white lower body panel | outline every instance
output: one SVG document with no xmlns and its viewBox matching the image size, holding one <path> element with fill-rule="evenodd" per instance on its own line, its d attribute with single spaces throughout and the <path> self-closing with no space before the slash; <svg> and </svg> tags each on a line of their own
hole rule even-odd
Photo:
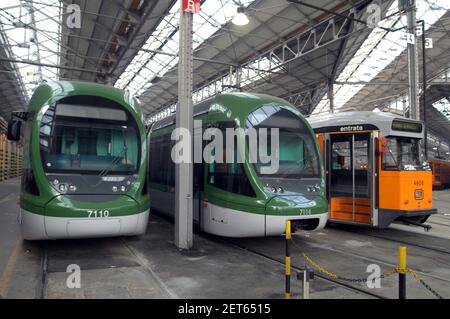
<svg viewBox="0 0 450 319">
<path fill-rule="evenodd" d="M 318 227 L 314 230 L 319 230 L 323 228 L 327 221 L 328 213 L 300 216 L 282 216 L 268 215 L 244 212 L 218 206 L 208 203 L 202 214 L 202 225 L 204 231 L 212 234 L 229 237 L 250 237 L 273 236 L 282 235 L 285 231 L 285 224 L 286 220 L 296 220 L 319 219 Z"/>
<path fill-rule="evenodd" d="M 111 237 L 114 236 L 130 236 L 141 235 L 145 233 L 148 222 L 149 210 L 137 214 L 104 218 L 73 218 L 53 217 L 36 214 L 20 209 L 19 216 L 19 220 L 22 236 L 26 240 L 64 239 L 77 238 Z"/>
</svg>

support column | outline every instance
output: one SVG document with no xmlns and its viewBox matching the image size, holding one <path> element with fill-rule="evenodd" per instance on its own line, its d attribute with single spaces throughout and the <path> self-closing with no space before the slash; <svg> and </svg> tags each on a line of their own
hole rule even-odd
<svg viewBox="0 0 450 319">
<path fill-rule="evenodd" d="M 416 27 L 416 0 L 406 0 L 407 20 L 407 27 L 408 33 L 414 34 L 414 43 L 407 43 L 408 65 L 408 76 L 409 88 L 408 92 L 409 96 L 410 112 L 409 117 L 413 119 L 420 119 L 419 101 L 418 92 L 418 59 L 417 50 Z"/>
<path fill-rule="evenodd" d="M 182 137 L 191 139 L 183 144 L 183 152 L 187 152 L 191 155 L 189 163 L 184 163 L 176 164 L 175 181 L 175 245 L 181 249 L 191 249 L 193 242 L 193 163 L 192 159 L 193 141 L 193 116 L 192 93 L 193 83 L 192 79 L 193 71 L 193 32 L 193 14 L 180 9 L 180 31 L 179 52 L 178 75 L 178 100 L 176 116 L 176 129 L 186 129 L 190 133 L 189 137 Z"/>
<path fill-rule="evenodd" d="M 423 84 L 422 93 L 422 97 L 423 119 L 425 127 L 424 132 L 424 146 L 425 160 L 428 160 L 428 138 L 427 115 L 427 99 L 426 95 L 427 91 L 427 80 L 426 57 L 426 49 L 425 40 L 426 42 L 425 33 L 425 21 L 423 20 L 421 21 L 422 35 L 422 80 Z"/>
</svg>

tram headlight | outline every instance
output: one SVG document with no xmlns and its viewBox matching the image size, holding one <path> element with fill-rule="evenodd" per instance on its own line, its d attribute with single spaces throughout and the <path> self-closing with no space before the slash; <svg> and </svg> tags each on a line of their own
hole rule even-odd
<svg viewBox="0 0 450 319">
<path fill-rule="evenodd" d="M 424 199 L 423 198 L 423 190 L 415 190 L 415 199 L 418 200 Z"/>
<path fill-rule="evenodd" d="M 70 185 L 69 187 L 69 191 L 74 192 L 78 189 L 77 188 L 75 185 Z"/>
<path fill-rule="evenodd" d="M 124 192 L 126 191 L 126 187 L 125 186 L 121 186 L 121 191 Z"/>
<path fill-rule="evenodd" d="M 272 193 L 276 193 L 277 191 L 278 190 L 274 187 L 271 188 Z"/>
<path fill-rule="evenodd" d="M 118 189 L 117 186 L 112 186 L 112 190 L 113 192 L 117 192 Z"/>
<path fill-rule="evenodd" d="M 284 193 L 284 189 L 282 187 L 278 187 L 277 190 L 278 193 Z"/>
<path fill-rule="evenodd" d="M 58 188 L 61 193 L 63 193 L 67 192 L 67 186 L 64 184 L 60 184 Z"/>
</svg>

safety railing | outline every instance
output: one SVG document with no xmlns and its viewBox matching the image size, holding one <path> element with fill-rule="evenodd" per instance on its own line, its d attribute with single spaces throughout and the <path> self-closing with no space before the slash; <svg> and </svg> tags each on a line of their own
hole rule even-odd
<svg viewBox="0 0 450 319">
<path fill-rule="evenodd" d="M 406 299 L 406 275 L 410 275 L 427 290 L 437 298 L 441 300 L 445 298 L 440 294 L 427 283 L 424 280 L 417 272 L 407 266 L 407 248 L 404 246 L 400 246 L 399 249 L 397 266 L 390 270 L 386 271 L 376 278 L 372 277 L 369 279 L 368 277 L 360 278 L 351 278 L 338 275 L 322 266 L 320 264 L 304 253 L 302 253 L 302 259 L 314 269 L 324 276 L 334 280 L 353 283 L 366 283 L 370 280 L 373 281 L 377 279 L 384 279 L 398 273 L 398 295 L 399 299 Z M 291 222 L 286 220 L 286 251 L 285 274 L 286 285 L 285 290 L 285 298 L 287 299 L 291 298 L 291 285 L 290 281 L 291 275 L 291 242 L 297 246 L 292 239 L 291 228 Z M 301 280 L 303 285 L 303 299 L 309 299 L 309 288 L 310 282 L 314 277 L 314 271 L 305 267 L 297 274 L 297 279 Z"/>
</svg>

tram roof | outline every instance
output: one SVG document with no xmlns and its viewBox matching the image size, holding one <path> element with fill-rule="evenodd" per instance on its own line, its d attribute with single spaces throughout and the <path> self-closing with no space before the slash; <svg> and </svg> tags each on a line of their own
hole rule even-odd
<svg viewBox="0 0 450 319">
<path fill-rule="evenodd" d="M 209 112 L 214 103 L 220 99 L 219 103 L 223 104 L 226 107 L 234 111 L 245 112 L 243 113 L 249 112 L 255 108 L 255 106 L 267 104 L 274 104 L 290 106 L 295 110 L 295 107 L 283 99 L 265 94 L 244 92 L 229 92 L 220 94 L 202 101 L 194 105 L 193 115 L 196 116 Z M 155 122 L 152 127 L 153 130 L 165 127 L 175 123 L 175 113 L 171 115 Z M 242 100 L 246 102 L 245 104 L 241 104 Z"/>
<path fill-rule="evenodd" d="M 59 99 L 68 96 L 73 95 L 74 92 L 81 95 L 90 95 L 108 98 L 113 100 L 123 105 L 129 105 L 132 110 L 137 113 L 141 113 L 138 101 L 128 92 L 114 87 L 101 84 L 81 81 L 50 81 L 42 84 L 36 89 L 30 100 L 29 109 L 31 111 L 41 107 L 48 101 L 54 99 Z"/>
</svg>

